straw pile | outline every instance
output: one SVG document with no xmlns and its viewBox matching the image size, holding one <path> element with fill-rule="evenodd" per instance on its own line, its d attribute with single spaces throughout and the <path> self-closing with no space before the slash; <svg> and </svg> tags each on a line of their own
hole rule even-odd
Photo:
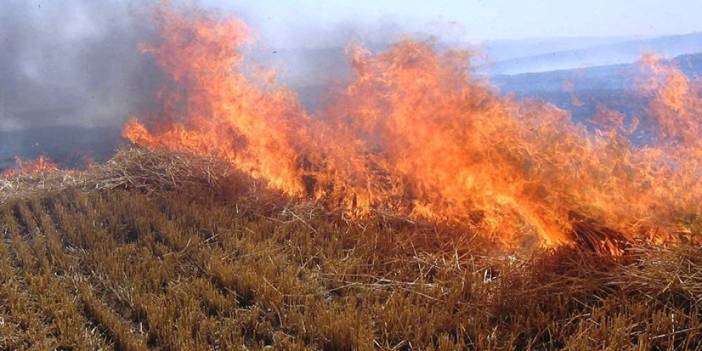
<svg viewBox="0 0 702 351">
<path fill-rule="evenodd" d="M 212 158 L 204 158 L 164 151 L 154 151 L 135 147 L 121 150 L 110 160 L 104 164 L 94 165 L 85 170 L 51 170 L 18 176 L 0 177 L 0 205 L 12 200 L 37 194 L 61 191 L 70 188 L 77 188 L 88 191 L 95 190 L 125 188 L 142 190 L 147 192 L 172 190 L 181 186 L 197 184 L 215 188 L 221 186 L 221 180 L 231 174 L 232 170 L 225 162 Z"/>
</svg>

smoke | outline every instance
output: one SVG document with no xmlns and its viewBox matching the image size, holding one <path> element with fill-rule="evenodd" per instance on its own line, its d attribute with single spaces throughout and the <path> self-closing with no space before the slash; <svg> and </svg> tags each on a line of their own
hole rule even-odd
<svg viewBox="0 0 702 351">
<path fill-rule="evenodd" d="M 47 1 L 5 0 L 0 13 L 0 131 L 62 125 L 87 127 L 120 125 L 129 115 L 148 108 L 161 78 L 158 70 L 149 57 L 140 53 L 137 46 L 152 36 L 150 2 L 140 1 L 108 0 L 96 1 L 82 0 Z"/>
<path fill-rule="evenodd" d="M 282 20 L 261 15 L 260 10 L 250 5 L 241 5 L 228 9 L 233 13 L 244 20 L 254 32 L 254 43 L 246 54 L 249 62 L 276 69 L 279 84 L 292 89 L 298 94 L 299 100 L 308 110 L 313 111 L 323 106 L 328 97 L 330 87 L 345 83 L 352 79 L 352 70 L 348 50 L 357 44 L 373 52 L 379 52 L 385 50 L 398 41 L 409 38 L 422 42 L 428 41 L 442 47 L 444 43 L 455 39 L 450 30 L 440 33 L 436 31 L 428 31 L 424 26 L 413 24 L 393 16 L 365 18 L 356 15 L 335 17 L 331 19 L 321 20 L 313 14 L 303 14 Z M 448 28 L 446 24 L 441 30 Z"/>
<path fill-rule="evenodd" d="M 349 81 L 352 72 L 347 51 L 350 46 L 358 44 L 374 52 L 384 50 L 391 44 L 407 36 L 423 39 L 429 39 L 429 35 L 412 33 L 391 18 L 385 18 L 374 23 L 365 22 L 361 19 L 347 18 L 337 23 L 326 25 L 316 24 L 312 21 L 286 23 L 287 30 L 271 28 L 262 22 L 260 27 L 264 28 L 249 55 L 249 61 L 275 68 L 278 74 L 278 82 L 296 91 L 302 104 L 311 111 L 322 106 L 331 84 Z M 252 29 L 257 30 L 257 19 L 253 19 Z"/>
<path fill-rule="evenodd" d="M 155 94 L 164 83 L 162 74 L 150 57 L 139 50 L 140 43 L 154 42 L 153 11 L 158 4 L 155 0 L 76 0 L 54 1 L 5 0 L 0 15 L 0 131 L 17 130 L 58 126 L 97 127 L 118 127 L 130 116 L 148 111 L 155 100 Z M 237 14 L 252 28 L 255 38 L 248 56 L 249 60 L 259 65 L 277 67 L 281 83 L 297 89 L 305 101 L 315 101 L 328 81 L 343 78 L 348 72 L 348 64 L 344 49 L 352 42 L 362 42 L 371 49 L 380 49 L 404 35 L 417 31 L 398 24 L 396 19 L 388 18 L 365 21 L 358 18 L 339 18 L 324 24 L 318 24 L 310 17 L 272 21 L 254 6 L 245 4 L 229 4 L 216 0 L 212 1 L 191 1 L 190 5 L 203 6 L 217 12 Z"/>
</svg>

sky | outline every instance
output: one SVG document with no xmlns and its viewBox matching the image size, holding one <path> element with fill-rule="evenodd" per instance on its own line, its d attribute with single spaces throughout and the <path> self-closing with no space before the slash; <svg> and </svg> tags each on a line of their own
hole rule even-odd
<svg viewBox="0 0 702 351">
<path fill-rule="evenodd" d="M 255 25 L 255 29 L 270 40 L 284 40 L 285 29 L 294 31 L 301 27 L 316 27 L 315 30 L 328 31 L 346 23 L 357 23 L 370 24 L 382 22 L 394 23 L 410 31 L 437 32 L 461 40 L 472 41 L 553 37 L 651 36 L 655 35 L 688 33 L 702 30 L 702 1 L 698 0 L 467 0 L 358 0 L 348 1 L 304 0 L 286 1 L 274 0 L 238 1 L 226 0 L 203 0 L 210 5 L 238 10 Z"/>
</svg>

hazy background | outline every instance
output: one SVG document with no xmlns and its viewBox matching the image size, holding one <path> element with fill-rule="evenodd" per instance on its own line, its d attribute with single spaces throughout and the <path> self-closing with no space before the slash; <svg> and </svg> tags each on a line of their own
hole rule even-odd
<svg viewBox="0 0 702 351">
<path fill-rule="evenodd" d="M 399 38 L 408 35 L 423 40 L 431 38 L 440 47 L 457 47 L 475 50 L 474 67 L 478 73 L 491 79 L 502 92 L 547 100 L 582 116 L 592 111 L 592 102 L 603 98 L 616 106 L 619 101 L 628 101 L 627 89 L 634 73 L 630 66 L 645 52 L 655 52 L 681 63 L 691 76 L 702 72 L 700 56 L 695 54 L 702 52 L 702 0 L 659 1 L 639 0 L 632 2 L 604 0 L 572 1 L 471 0 L 465 1 L 376 1 L 268 0 L 246 1 L 201 0 L 202 6 L 224 13 L 234 13 L 246 21 L 256 34 L 256 44 L 251 48 L 252 60 L 279 68 L 281 82 L 297 90 L 304 104 L 314 109 L 328 79 L 343 77 L 347 70 L 344 47 L 352 41 L 363 41 L 371 50 L 380 50 Z M 104 159 L 120 143 L 119 128 L 127 117 L 148 110 L 162 78 L 151 59 L 139 53 L 137 45 L 153 38 L 150 14 L 155 2 L 150 0 L 65 0 L 61 1 L 0 0 L 0 168 L 10 165 L 14 155 L 30 158 L 44 153 L 67 165 L 79 164 L 86 157 Z M 573 92 L 584 98 L 584 106 L 571 105 Z M 564 92 L 563 83 L 569 81 L 574 91 Z"/>
</svg>

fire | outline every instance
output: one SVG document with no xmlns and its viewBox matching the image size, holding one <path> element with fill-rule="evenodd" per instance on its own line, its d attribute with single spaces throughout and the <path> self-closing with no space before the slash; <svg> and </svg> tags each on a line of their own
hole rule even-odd
<svg viewBox="0 0 702 351">
<path fill-rule="evenodd" d="M 152 134 L 136 121 L 130 122 L 125 129 L 125 135 L 134 142 L 150 146 L 162 146 L 200 154 L 214 154 L 229 160 L 240 168 L 266 180 L 274 187 L 281 189 L 290 194 L 301 194 L 303 190 L 301 183 L 293 180 L 300 178 L 300 171 L 295 163 L 297 144 L 302 142 L 305 125 L 309 120 L 298 106 L 292 94 L 285 90 L 264 91 L 258 88 L 240 72 L 231 68 L 241 66 L 242 58 L 238 50 L 248 39 L 248 30 L 244 24 L 234 18 L 218 19 L 210 17 L 203 13 L 194 14 L 192 18 L 180 17 L 163 9 L 158 16 L 164 41 L 158 46 L 144 48 L 153 55 L 161 66 L 180 87 L 187 87 L 186 91 L 175 90 L 163 92 L 164 106 L 164 116 L 171 120 L 181 120 L 160 127 L 160 132 Z"/>
<path fill-rule="evenodd" d="M 35 175 L 57 171 L 59 169 L 58 165 L 45 156 L 40 156 L 36 159 L 32 160 L 23 160 L 19 158 L 16 158 L 17 167 L 14 169 L 5 170 L 1 175 L 5 178 L 11 178 L 21 176 Z"/>
<path fill-rule="evenodd" d="M 335 93 L 325 107 L 313 113 L 302 108 L 293 92 L 272 82 L 269 76 L 244 74 L 242 49 L 250 40 L 250 30 L 238 19 L 199 12 L 185 16 L 165 5 L 157 13 L 161 42 L 145 48 L 175 83 L 162 91 L 162 110 L 150 127 L 133 118 L 124 128 L 124 136 L 138 145 L 218 156 L 292 197 L 306 197 L 359 216 L 381 208 L 428 220 L 465 224 L 512 248 L 528 237 L 537 235 L 545 246 L 574 243 L 581 228 L 605 228 L 596 232 L 623 239 L 663 240 L 680 228 L 680 219 L 699 216 L 702 190 L 695 182 L 700 177 L 702 100 L 697 86 L 676 69 L 648 56 L 643 63 L 650 78 L 640 89 L 651 101 L 649 120 L 643 121 L 651 138 L 642 145 L 629 140 L 639 128 L 635 120 L 627 125 L 623 115 L 604 109 L 594 119 L 600 127 L 594 132 L 572 122 L 568 113 L 553 106 L 535 101 L 519 101 L 498 94 L 488 83 L 471 76 L 469 54 L 459 51 L 437 52 L 430 43 L 403 40 L 382 53 L 372 53 L 360 46 L 349 48 L 349 57 L 354 73 L 352 81 Z M 611 252 L 617 251 L 604 237 L 599 244 Z"/>
</svg>

